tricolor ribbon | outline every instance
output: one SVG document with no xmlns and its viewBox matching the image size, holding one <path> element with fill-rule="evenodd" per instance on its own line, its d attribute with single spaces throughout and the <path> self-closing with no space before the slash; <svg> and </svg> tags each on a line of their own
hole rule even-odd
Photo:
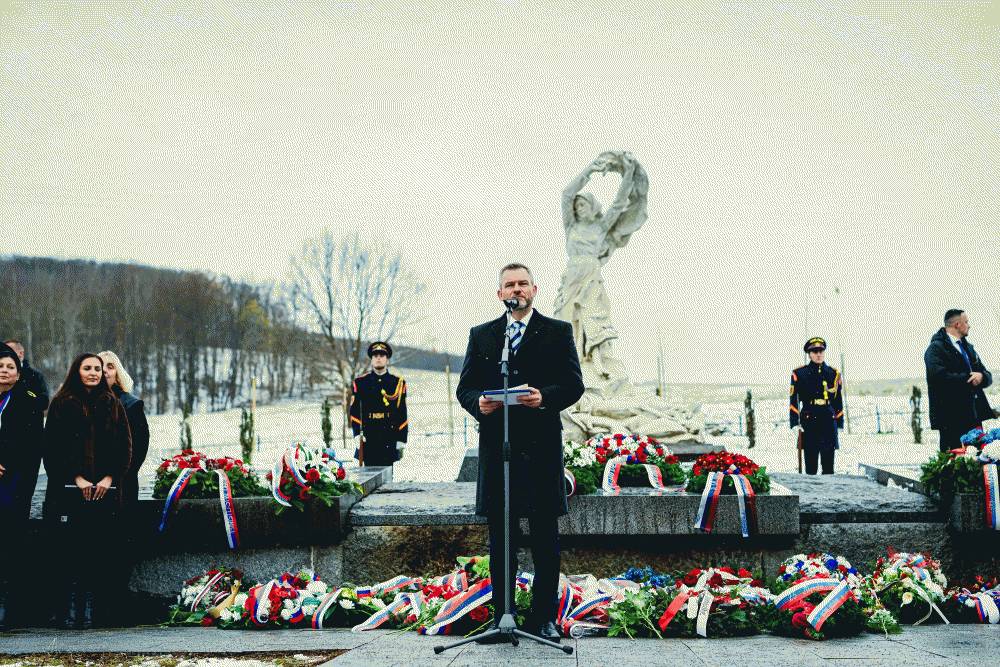
<svg viewBox="0 0 1000 667">
<path fill-rule="evenodd" d="M 621 489 L 618 482 L 622 466 L 629 463 L 629 457 L 622 455 L 610 459 L 606 462 L 602 480 L 602 490 L 610 494 L 619 494 Z M 679 491 L 683 487 L 667 488 L 663 481 L 662 472 L 657 465 L 647 464 L 641 464 L 646 472 L 651 487 L 660 492 Z"/>
<path fill-rule="evenodd" d="M 319 630 L 323 629 L 323 624 L 328 611 L 337 604 L 339 598 L 343 590 L 342 588 L 336 588 L 324 596 L 314 613 L 311 620 L 311 628 Z"/>
<path fill-rule="evenodd" d="M 840 608 L 852 595 L 849 583 L 846 579 L 840 582 L 807 616 L 807 620 L 814 629 L 819 632 L 824 624 L 836 610 Z"/>
<path fill-rule="evenodd" d="M 806 580 L 791 587 L 782 592 L 776 599 L 774 603 L 778 609 L 785 610 L 792 608 L 803 601 L 811 595 L 815 593 L 825 593 L 834 590 L 841 582 L 834 578 L 825 577 Z"/>
<path fill-rule="evenodd" d="M 968 600 L 972 600 L 981 623 L 990 624 L 1000 624 L 1000 608 L 998 608 L 998 600 L 1000 600 L 1000 589 L 995 589 L 973 593 L 968 590 L 963 588 L 961 592 L 958 596 L 958 601 L 963 604 L 966 604 Z"/>
<path fill-rule="evenodd" d="M 741 536 L 747 537 L 756 530 L 757 522 L 756 495 L 748 478 L 740 472 L 736 465 L 731 465 L 727 471 L 716 471 L 708 473 L 705 486 L 700 502 L 695 524 L 696 528 L 705 532 L 712 532 L 714 526 L 721 494 L 726 476 L 733 477 L 738 502 Z"/>
<path fill-rule="evenodd" d="M 191 605 L 190 610 L 191 612 L 195 612 L 199 604 L 206 595 L 212 591 L 217 583 L 222 579 L 225 574 L 224 571 L 220 570 L 208 581 L 203 589 L 197 595 Z"/>
<path fill-rule="evenodd" d="M 457 591 L 462 592 L 468 589 L 469 585 L 467 573 L 464 569 L 465 568 L 456 570 L 450 574 L 445 576 L 440 579 L 440 585 L 447 587 L 450 587 Z"/>
<path fill-rule="evenodd" d="M 180 473 L 175 481 L 170 488 L 166 497 L 158 531 L 162 532 L 166 529 L 166 525 L 169 513 L 187 485 L 192 475 L 199 469 L 195 468 L 184 468 Z"/>
<path fill-rule="evenodd" d="M 713 531 L 720 496 L 725 475 L 723 472 L 711 472 L 707 474 L 706 484 L 700 500 L 698 513 L 696 519 L 696 528 L 708 532 Z"/>
<path fill-rule="evenodd" d="M 435 617 L 433 625 L 426 628 L 425 634 L 431 635 L 444 634 L 445 628 L 461 618 L 476 608 L 491 600 L 492 590 L 490 578 L 485 578 L 463 593 L 447 600 Z"/>
<path fill-rule="evenodd" d="M 409 599 L 403 595 L 397 595 L 394 601 L 383 609 L 371 616 L 363 622 L 353 627 L 351 632 L 358 632 L 375 629 L 386 623 L 392 616 L 405 610 L 410 604 Z"/>
<path fill-rule="evenodd" d="M 235 510 L 230 481 L 223 470 L 216 470 L 218 477 L 220 502 L 224 527 L 229 548 L 234 550 L 238 548 L 239 542 L 239 532 L 235 514 Z"/>
<path fill-rule="evenodd" d="M 371 587 L 371 595 L 382 595 L 403 589 L 414 584 L 419 585 L 422 579 L 400 575 L 384 582 L 382 582 Z"/>
<path fill-rule="evenodd" d="M 560 577 L 559 588 L 557 598 L 557 611 L 556 615 L 557 623 L 561 624 L 566 619 L 573 601 L 573 591 L 571 585 L 564 575 Z"/>
<path fill-rule="evenodd" d="M 251 619 L 254 624 L 260 626 L 266 625 L 270 618 L 271 607 L 270 592 L 274 585 L 273 581 L 254 587 L 250 592 L 250 599 L 252 600 L 251 613 Z"/>
<path fill-rule="evenodd" d="M 239 542 L 239 534 L 230 482 L 224 470 L 215 470 L 218 480 L 220 502 L 224 527 L 228 544 L 231 549 L 237 549 Z M 158 532 L 164 532 L 170 512 L 176 505 L 194 473 L 203 470 L 200 468 L 184 468 L 180 473 L 168 492 L 165 500 Z"/>
<path fill-rule="evenodd" d="M 1000 469 L 1000 464 L 996 463 L 988 463 L 983 465 L 983 471 L 985 498 L 985 517 L 986 525 L 993 530 L 1000 530 L 1000 481 L 998 481 L 998 469 Z"/>
</svg>

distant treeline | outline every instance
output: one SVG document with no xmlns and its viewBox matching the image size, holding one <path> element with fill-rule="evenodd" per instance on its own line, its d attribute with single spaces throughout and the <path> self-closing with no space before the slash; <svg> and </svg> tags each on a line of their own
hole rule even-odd
<svg viewBox="0 0 1000 667">
<path fill-rule="evenodd" d="M 83 351 L 115 350 L 136 383 L 135 393 L 145 400 L 148 410 L 158 412 L 187 409 L 222 410 L 245 402 L 252 377 L 261 378 L 258 400 L 305 395 L 318 389 L 340 391 L 334 374 L 330 372 L 327 347 L 320 336 L 306 330 L 306 318 L 276 285 L 251 285 L 200 272 L 181 271 L 118 263 L 11 256 L 0 259 L 0 338 L 22 340 L 28 360 L 45 375 L 53 391 L 61 383 L 73 357 Z M 445 367 L 446 354 L 413 348 L 399 347 L 392 362 L 409 368 L 440 370 Z M 460 364 L 460 358 L 451 357 L 452 368 Z"/>
</svg>

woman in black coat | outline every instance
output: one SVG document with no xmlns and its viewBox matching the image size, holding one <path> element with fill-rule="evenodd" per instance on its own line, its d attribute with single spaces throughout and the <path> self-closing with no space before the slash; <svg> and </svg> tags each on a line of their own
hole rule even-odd
<svg viewBox="0 0 1000 667">
<path fill-rule="evenodd" d="M 54 548 L 70 546 L 74 555 L 68 560 L 69 592 L 66 625 L 88 627 L 92 622 L 95 592 L 109 589 L 118 575 L 122 540 L 127 536 L 121 522 L 122 495 L 118 493 L 128 473 L 131 457 L 131 438 L 125 409 L 106 383 L 102 359 L 94 354 L 84 353 L 74 359 L 66 378 L 50 405 L 46 424 L 44 462 L 48 477 L 45 514 L 57 543 Z"/>
<path fill-rule="evenodd" d="M 37 471 L 37 458 L 34 453 L 42 444 L 42 415 L 46 405 L 20 381 L 21 365 L 18 355 L 8 346 L 0 344 L 0 533 L 3 537 L 4 546 L 0 548 L 0 630 L 4 629 L 9 619 L 7 613 L 10 592 L 23 577 L 18 556 L 18 545 L 22 543 L 30 508 L 30 495 L 33 490 L 28 491 L 24 482 L 28 477 L 33 462 Z"/>
<path fill-rule="evenodd" d="M 138 479 L 139 472 L 148 454 L 150 436 L 148 423 L 144 409 L 144 402 L 133 394 L 134 382 L 115 353 L 111 351 L 103 351 L 98 354 L 104 363 L 105 378 L 109 386 L 125 408 L 132 439 L 132 457 L 123 494 L 125 505 L 134 504 L 138 501 L 139 484 Z"/>
</svg>

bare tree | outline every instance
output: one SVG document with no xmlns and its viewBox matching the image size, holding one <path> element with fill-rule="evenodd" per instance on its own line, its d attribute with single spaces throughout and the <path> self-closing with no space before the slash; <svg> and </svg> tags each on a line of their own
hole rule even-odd
<svg viewBox="0 0 1000 667">
<path fill-rule="evenodd" d="M 357 233 L 339 239 L 328 229 L 318 238 L 305 243 L 301 255 L 291 259 L 291 280 L 295 287 L 289 291 L 302 303 L 302 312 L 310 317 L 329 348 L 330 365 L 341 388 L 348 386 L 367 364 L 367 346 L 371 341 L 380 340 L 391 342 L 398 332 L 417 322 L 416 300 L 426 287 L 404 264 L 400 254 L 393 250 L 365 243 Z"/>
</svg>

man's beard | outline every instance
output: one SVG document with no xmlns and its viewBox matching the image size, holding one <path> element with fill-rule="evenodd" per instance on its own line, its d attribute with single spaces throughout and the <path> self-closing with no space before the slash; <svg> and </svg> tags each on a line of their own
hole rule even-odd
<svg viewBox="0 0 1000 667">
<path fill-rule="evenodd" d="M 521 311 L 525 311 L 531 309 L 533 304 L 533 298 L 525 297 L 514 297 L 518 299 L 519 305 L 522 299 L 523 299 L 525 303 L 524 307 L 520 306 L 515 310 Z"/>
</svg>

